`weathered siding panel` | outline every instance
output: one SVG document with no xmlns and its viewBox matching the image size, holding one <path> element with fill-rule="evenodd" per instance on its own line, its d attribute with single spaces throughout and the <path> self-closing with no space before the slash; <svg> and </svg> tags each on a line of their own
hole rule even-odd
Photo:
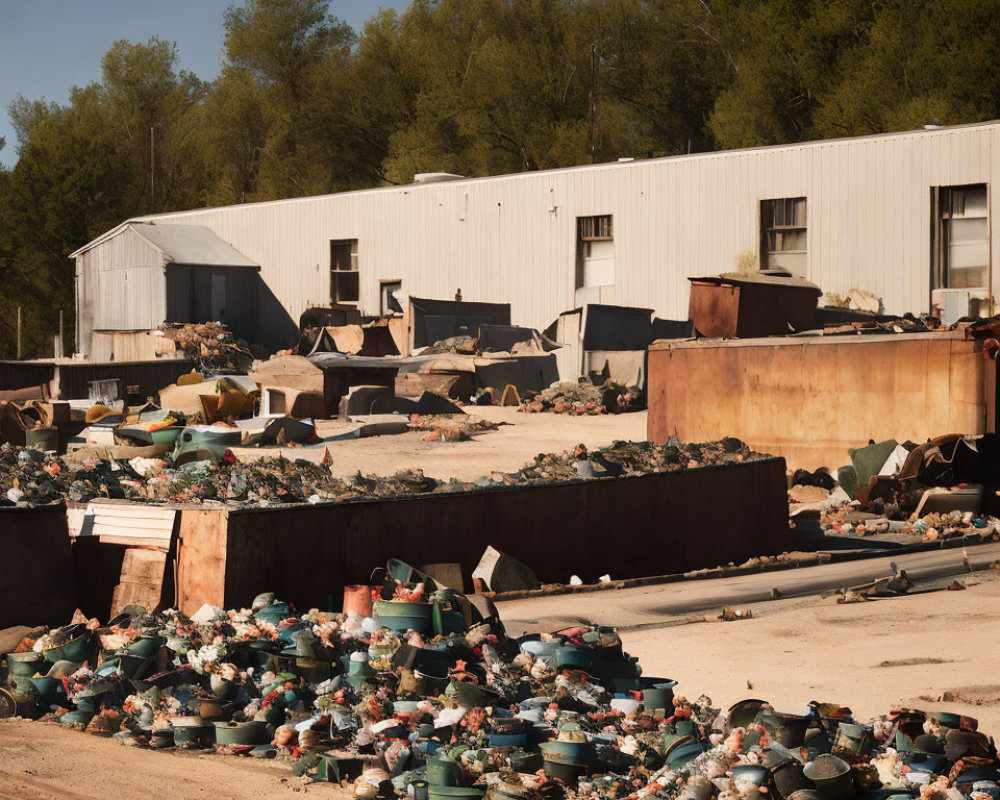
<svg viewBox="0 0 1000 800">
<path fill-rule="evenodd" d="M 80 255 L 77 262 L 77 287 L 79 307 L 85 311 L 78 318 L 78 347 L 81 352 L 89 354 L 92 330 L 138 330 L 156 327 L 165 321 L 166 307 L 166 286 L 162 253 L 130 229 L 126 230 Z"/>
<path fill-rule="evenodd" d="M 512 303 L 512 322 L 542 327 L 574 304 L 576 216 L 615 214 L 616 285 L 603 294 L 607 301 L 655 308 L 658 316 L 685 318 L 689 293 L 687 277 L 735 269 L 741 253 L 759 251 L 759 201 L 800 195 L 808 198 L 808 277 L 828 292 L 843 294 L 855 286 L 882 296 L 888 312 L 928 311 L 930 297 L 930 187 L 990 180 L 998 160 L 993 143 L 1000 134 L 1000 123 L 982 125 L 644 161 L 427 185 L 416 185 L 157 216 L 156 221 L 206 225 L 262 267 L 261 277 L 274 297 L 261 302 L 261 336 L 269 345 L 289 344 L 300 314 L 308 307 L 329 303 L 329 240 L 358 238 L 361 276 L 360 306 L 365 313 L 379 312 L 379 279 L 401 279 L 405 293 L 449 299 L 459 287 L 466 300 Z M 144 319 L 163 304 L 152 292 L 153 274 L 133 279 Z M 93 314 L 127 314 L 115 292 Z M 82 279 L 79 286 L 81 309 L 86 312 L 94 290 Z M 126 254 L 102 253 L 104 263 L 129 263 Z"/>
</svg>

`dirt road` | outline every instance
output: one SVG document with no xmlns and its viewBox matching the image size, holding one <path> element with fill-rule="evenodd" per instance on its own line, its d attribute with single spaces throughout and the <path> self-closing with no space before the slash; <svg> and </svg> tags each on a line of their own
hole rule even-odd
<svg viewBox="0 0 1000 800">
<path fill-rule="evenodd" d="M 348 476 L 360 470 L 367 474 L 388 475 L 402 469 L 419 468 L 428 476 L 440 479 L 472 480 L 494 471 L 514 471 L 533 459 L 538 453 L 563 451 L 582 443 L 591 448 L 607 446 L 618 440 L 644 441 L 646 437 L 646 411 L 614 415 L 575 417 L 548 413 L 528 414 L 511 407 L 471 406 L 466 409 L 470 418 L 480 417 L 504 424 L 497 430 L 477 435 L 471 440 L 462 442 L 422 441 L 427 433 L 418 431 L 359 439 L 337 440 L 319 446 L 282 448 L 281 453 L 289 458 L 306 458 L 313 461 L 321 460 L 327 447 L 333 459 L 332 472 L 338 476 Z M 239 450 L 240 458 L 278 454 L 278 448 L 246 449 Z M 329 435 L 337 429 L 335 423 L 322 423 L 318 431 L 320 436 Z"/>
<path fill-rule="evenodd" d="M 705 598 L 729 599 L 726 584 L 751 578 L 782 586 L 783 573 L 627 590 L 500 603 L 500 613 L 514 633 L 536 621 L 547 629 L 592 617 L 634 629 L 621 633 L 626 649 L 638 658 L 645 674 L 678 679 L 677 691 L 694 697 L 705 694 L 724 707 L 751 696 L 771 701 L 779 710 L 803 714 L 809 701 L 836 702 L 850 707 L 863 720 L 887 712 L 893 704 L 957 711 L 980 719 L 980 729 L 990 735 L 1000 735 L 1000 683 L 993 654 L 1000 630 L 1000 573 L 990 570 L 960 576 L 966 591 L 936 591 L 905 597 L 845 605 L 815 596 L 748 603 L 754 618 L 732 622 L 718 621 L 719 604 L 706 611 Z M 824 568 L 812 567 L 787 574 L 807 574 Z M 928 588 L 949 583 L 950 579 L 934 581 Z M 684 624 L 688 617 L 705 621 Z"/>
</svg>

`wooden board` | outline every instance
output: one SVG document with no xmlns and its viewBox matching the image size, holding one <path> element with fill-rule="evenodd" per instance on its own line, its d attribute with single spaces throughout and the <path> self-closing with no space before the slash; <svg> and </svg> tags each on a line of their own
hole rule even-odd
<svg viewBox="0 0 1000 800">
<path fill-rule="evenodd" d="M 177 606 L 184 613 L 193 615 L 205 602 L 226 609 L 225 585 L 228 511 L 224 509 L 214 509 L 204 510 L 186 509 L 181 512 L 178 538 L 177 557 Z M 251 599 L 242 600 L 242 605 L 249 605 Z"/>
<path fill-rule="evenodd" d="M 171 508 L 133 503 L 120 503 L 95 501 L 88 505 L 87 514 L 93 514 L 93 523 L 90 530 L 91 534 L 99 537 L 102 542 L 135 546 L 145 546 L 154 547 L 167 551 L 170 546 L 175 526 L 177 511 Z"/>
<path fill-rule="evenodd" d="M 167 552 L 157 549 L 131 548 L 126 551 L 119 582 L 115 589 L 110 614 L 113 618 L 129 605 L 137 605 L 152 611 L 161 605 L 167 556 Z"/>
</svg>

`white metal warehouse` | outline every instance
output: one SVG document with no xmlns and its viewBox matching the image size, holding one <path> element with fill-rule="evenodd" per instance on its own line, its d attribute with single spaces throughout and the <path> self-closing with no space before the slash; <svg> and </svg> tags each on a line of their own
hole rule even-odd
<svg viewBox="0 0 1000 800">
<path fill-rule="evenodd" d="M 191 267 L 192 275 L 211 266 L 217 276 L 227 265 L 240 271 L 208 282 L 208 300 L 192 298 L 185 313 L 194 313 L 195 305 L 225 314 L 256 316 L 255 337 L 269 346 L 290 346 L 302 311 L 338 302 L 356 305 L 364 315 L 383 312 L 392 292 L 450 300 L 459 289 L 465 301 L 510 302 L 512 323 L 545 328 L 561 312 L 588 302 L 650 307 L 662 318 L 686 319 L 690 278 L 750 267 L 786 267 L 838 295 L 858 287 L 881 298 L 888 313 L 928 311 L 933 301 L 941 304 L 992 299 L 996 243 L 991 242 L 991 186 L 993 170 L 1000 172 L 1000 122 L 865 137 L 597 165 L 477 179 L 453 179 L 322 196 L 149 216 L 130 220 L 71 254 L 76 260 L 78 349 L 87 354 L 92 330 L 151 328 L 171 319 L 169 297 L 195 288 L 194 277 L 180 290 L 167 286 L 170 265 Z M 185 253 L 145 261 L 126 240 L 155 241 L 148 229 L 176 225 Z M 259 297 L 241 301 L 239 283 L 255 281 L 259 264 Z M 128 313 L 122 311 L 122 282 L 141 280 L 142 289 L 128 292 Z M 213 257 L 199 257 L 198 248 L 211 248 Z"/>
</svg>

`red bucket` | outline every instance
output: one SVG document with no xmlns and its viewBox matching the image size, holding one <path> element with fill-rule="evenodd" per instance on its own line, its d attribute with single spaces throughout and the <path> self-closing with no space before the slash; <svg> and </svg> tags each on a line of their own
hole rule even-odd
<svg viewBox="0 0 1000 800">
<path fill-rule="evenodd" d="M 347 585 L 344 589 L 343 613 L 348 614 L 353 611 L 364 617 L 371 617 L 373 613 L 373 601 L 378 589 L 365 585 Z"/>
</svg>

